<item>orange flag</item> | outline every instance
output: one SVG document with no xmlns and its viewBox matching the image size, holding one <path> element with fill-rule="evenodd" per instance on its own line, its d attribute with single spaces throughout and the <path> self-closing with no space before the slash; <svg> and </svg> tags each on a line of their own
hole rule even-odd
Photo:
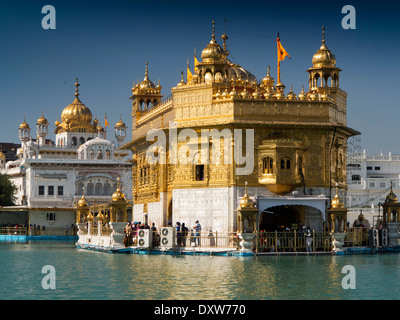
<svg viewBox="0 0 400 320">
<path fill-rule="evenodd" d="M 278 84 L 280 84 L 281 83 L 280 78 L 280 61 L 283 61 L 287 55 L 290 58 L 289 54 L 287 52 L 283 47 L 281 44 L 279 34 L 278 32 L 278 36 L 276 40 L 277 42 L 277 49 L 278 67 Z"/>
<path fill-rule="evenodd" d="M 105 115 L 105 127 L 109 126 L 109 124 L 107 120 L 106 113 Z"/>
<path fill-rule="evenodd" d="M 283 61 L 287 55 L 290 58 L 289 54 L 287 52 L 283 47 L 281 44 L 279 34 L 278 32 L 278 38 L 276 39 L 277 43 L 278 58 L 278 62 Z"/>
</svg>

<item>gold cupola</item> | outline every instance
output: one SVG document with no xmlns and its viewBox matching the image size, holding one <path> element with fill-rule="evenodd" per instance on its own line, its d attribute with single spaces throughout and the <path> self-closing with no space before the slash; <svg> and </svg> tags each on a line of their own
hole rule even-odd
<svg viewBox="0 0 400 320">
<path fill-rule="evenodd" d="M 338 188 L 336 188 L 336 193 L 334 198 L 332 199 L 331 204 L 331 208 L 335 209 L 338 208 L 343 208 L 344 206 L 344 204 L 338 194 Z"/>
<path fill-rule="evenodd" d="M 203 50 L 201 54 L 202 63 L 213 63 L 218 61 L 222 61 L 226 59 L 226 53 L 222 47 L 218 44 L 217 43 L 215 37 L 215 23 L 213 20 L 212 25 L 212 38 L 210 42 Z"/>
<path fill-rule="evenodd" d="M 117 181 L 117 188 L 115 192 L 113 193 L 112 197 L 112 201 L 114 202 L 118 202 L 125 201 L 125 196 L 122 192 L 120 188 L 120 179 L 118 176 Z"/>
<path fill-rule="evenodd" d="M 48 124 L 48 122 L 46 118 L 44 117 L 43 112 L 41 116 L 37 121 L 37 125 L 41 125 Z"/>
<path fill-rule="evenodd" d="M 325 40 L 325 27 L 323 27 L 323 37 L 322 44 L 320 48 L 314 55 L 312 59 L 312 63 L 314 68 L 321 68 L 325 67 L 332 68 L 336 66 L 336 58 L 334 54 L 330 51 L 326 45 Z"/>
<path fill-rule="evenodd" d="M 255 204 L 253 200 L 248 196 L 247 189 L 247 180 L 245 183 L 245 193 L 241 200 L 239 202 L 239 207 L 243 209 L 244 208 L 254 208 L 255 206 Z"/>
<path fill-rule="evenodd" d="M 76 77 L 75 90 L 75 97 L 74 101 L 65 108 L 62 112 L 61 117 L 61 121 L 67 123 L 82 123 L 91 124 L 92 120 L 92 113 L 89 108 L 82 103 L 79 98 L 79 90 L 78 88 L 80 85 Z"/>
<path fill-rule="evenodd" d="M 30 128 L 28 123 L 26 123 L 25 117 L 24 120 L 20 125 L 19 128 L 22 129 L 28 129 Z"/>
</svg>

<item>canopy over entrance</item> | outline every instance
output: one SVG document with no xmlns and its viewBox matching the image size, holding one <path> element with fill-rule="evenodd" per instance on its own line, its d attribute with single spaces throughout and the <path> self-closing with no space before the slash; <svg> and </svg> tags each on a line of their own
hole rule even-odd
<svg viewBox="0 0 400 320">
<path fill-rule="evenodd" d="M 260 230 L 271 231 L 288 228 L 297 229 L 302 226 L 306 226 L 318 231 L 322 231 L 324 223 L 326 220 L 326 204 L 328 199 L 324 196 L 302 197 L 289 197 L 259 197 L 256 199 L 257 207 L 261 213 L 259 217 L 259 226 Z"/>
</svg>

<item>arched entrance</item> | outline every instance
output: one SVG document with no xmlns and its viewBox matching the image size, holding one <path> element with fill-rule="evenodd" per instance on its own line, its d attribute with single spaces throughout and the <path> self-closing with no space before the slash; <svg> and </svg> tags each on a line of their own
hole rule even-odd
<svg viewBox="0 0 400 320">
<path fill-rule="evenodd" d="M 301 223 L 301 219 L 299 210 L 293 206 L 289 206 L 284 205 L 280 206 L 269 208 L 261 213 L 260 217 L 259 230 L 270 231 L 283 230 L 287 227 L 293 229 L 297 229 Z"/>
<path fill-rule="evenodd" d="M 301 205 L 280 205 L 272 207 L 266 209 L 260 213 L 259 229 L 268 232 L 277 230 L 280 231 L 289 228 L 292 230 L 298 230 L 304 226 L 306 226 L 316 231 L 323 231 L 325 227 L 325 223 L 320 210 L 314 207 Z"/>
</svg>

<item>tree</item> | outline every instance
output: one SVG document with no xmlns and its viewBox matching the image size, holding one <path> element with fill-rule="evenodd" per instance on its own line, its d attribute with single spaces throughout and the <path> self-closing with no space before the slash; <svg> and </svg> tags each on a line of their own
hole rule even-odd
<svg viewBox="0 0 400 320">
<path fill-rule="evenodd" d="M 11 206 L 15 205 L 15 192 L 17 191 L 17 187 L 11 182 L 8 175 L 0 173 L 0 206 Z"/>
</svg>

